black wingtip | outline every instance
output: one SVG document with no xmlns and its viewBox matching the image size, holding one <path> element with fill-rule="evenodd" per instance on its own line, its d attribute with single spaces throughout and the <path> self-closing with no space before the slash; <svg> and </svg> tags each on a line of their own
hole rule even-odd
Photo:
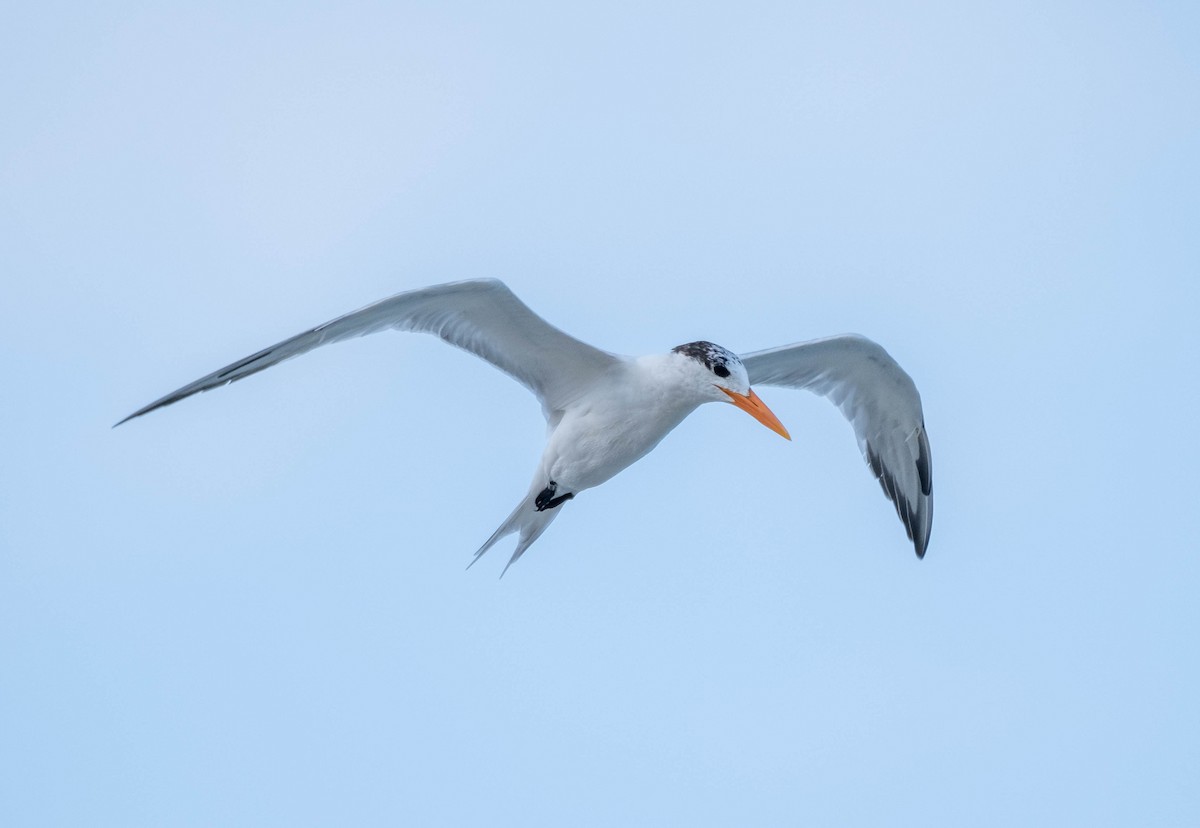
<svg viewBox="0 0 1200 828">
<path fill-rule="evenodd" d="M 915 534 L 914 541 L 914 549 L 919 560 L 923 560 L 929 545 L 931 530 L 931 520 L 932 500 L 925 502 L 926 515 L 924 523 Z"/>
<path fill-rule="evenodd" d="M 180 395 L 177 393 L 173 393 L 139 409 L 124 418 L 115 424 L 113 428 L 161 408 L 168 406 L 191 395 L 189 394 Z"/>
<path fill-rule="evenodd" d="M 151 410 L 151 408 L 143 408 L 127 416 L 116 423 L 112 427 L 113 429 L 131 420 L 141 416 Z"/>
</svg>

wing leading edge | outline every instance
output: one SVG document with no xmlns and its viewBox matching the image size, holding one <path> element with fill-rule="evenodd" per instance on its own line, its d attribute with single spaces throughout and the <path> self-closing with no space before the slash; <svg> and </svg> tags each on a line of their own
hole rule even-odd
<svg viewBox="0 0 1200 828">
<path fill-rule="evenodd" d="M 597 374 L 612 367 L 620 358 L 577 340 L 546 322 L 517 298 L 505 284 L 497 280 L 476 280 L 451 283 L 400 293 L 323 324 L 221 368 L 150 403 L 117 423 L 122 423 L 196 394 L 234 382 L 321 346 L 389 329 L 430 334 L 486 360 L 524 385 L 538 397 L 548 418 L 579 395 Z"/>
</svg>

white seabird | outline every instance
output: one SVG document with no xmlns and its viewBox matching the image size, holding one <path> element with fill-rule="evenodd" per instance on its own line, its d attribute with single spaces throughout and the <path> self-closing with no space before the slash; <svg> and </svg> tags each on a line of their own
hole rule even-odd
<svg viewBox="0 0 1200 828">
<path fill-rule="evenodd" d="M 198 393 L 231 383 L 325 344 L 390 329 L 428 333 L 484 359 L 522 383 L 538 397 L 547 421 L 547 441 L 529 490 L 509 516 L 475 554 L 472 564 L 501 538 L 519 532 L 519 540 L 505 570 L 545 531 L 566 502 L 584 490 L 600 485 L 648 453 L 697 406 L 709 402 L 730 402 L 790 441 L 787 430 L 751 388 L 751 384 L 783 386 L 811 391 L 830 399 L 851 423 L 868 465 L 896 510 L 920 559 L 928 547 L 932 518 L 931 458 L 919 394 L 912 380 L 880 345 L 858 335 L 842 335 L 739 355 L 704 340 L 681 345 L 666 353 L 633 358 L 611 354 L 581 342 L 543 321 L 498 280 L 474 280 L 439 285 L 401 293 L 340 317 L 217 370 L 135 411 L 116 425 Z"/>
</svg>

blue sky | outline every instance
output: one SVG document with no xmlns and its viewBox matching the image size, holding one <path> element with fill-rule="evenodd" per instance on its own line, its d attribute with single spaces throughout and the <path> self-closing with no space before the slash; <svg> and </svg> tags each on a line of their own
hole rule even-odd
<svg viewBox="0 0 1200 828">
<path fill-rule="evenodd" d="M 6 825 L 630 824 L 665 825 L 1183 825 L 1200 823 L 1196 448 L 1200 205 L 1200 22 L 1191 4 L 1099 3 L 399 4 L 395 3 L 23 4 L 0 31 L 0 290 L 5 401 L 0 413 L 0 820 Z M 601 348 L 638 355 L 704 337 L 742 352 L 852 330 L 881 341 L 915 378 L 923 396 L 935 465 L 936 514 L 929 554 L 919 563 L 835 408 L 809 394 L 760 389 L 796 439 L 789 444 L 725 405 L 701 409 L 640 464 L 578 499 L 501 582 L 507 546 L 462 569 L 526 488 L 544 429 L 534 399 L 491 367 L 424 337 L 383 335 L 336 346 L 110 431 L 111 423 L 169 390 L 285 336 L 402 289 L 482 275 L 503 279 L 545 318 Z"/>
</svg>

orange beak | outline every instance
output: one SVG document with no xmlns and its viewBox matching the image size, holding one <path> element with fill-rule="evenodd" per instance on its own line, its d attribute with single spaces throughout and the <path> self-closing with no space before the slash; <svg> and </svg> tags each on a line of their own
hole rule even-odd
<svg viewBox="0 0 1200 828">
<path fill-rule="evenodd" d="M 740 409 L 748 413 L 761 423 L 786 439 L 791 440 L 789 433 L 776 416 L 762 401 L 752 389 L 744 396 L 719 386 L 717 387 L 729 396 L 731 402 Z"/>
</svg>

